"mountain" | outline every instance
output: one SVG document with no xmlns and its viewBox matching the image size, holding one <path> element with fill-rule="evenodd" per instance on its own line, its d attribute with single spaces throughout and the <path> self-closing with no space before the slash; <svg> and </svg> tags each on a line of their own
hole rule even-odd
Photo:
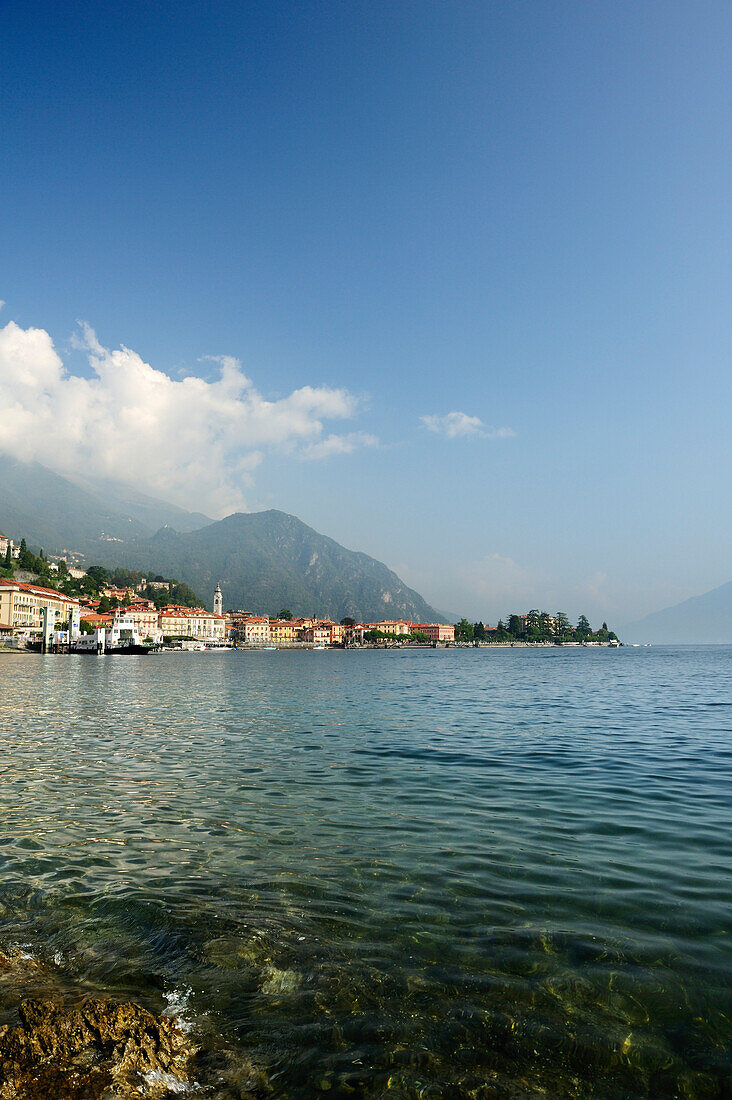
<svg viewBox="0 0 732 1100">
<path fill-rule="evenodd" d="M 0 454 L 0 531 L 19 541 L 24 536 L 29 545 L 39 546 L 52 553 L 78 551 L 91 558 L 108 556 L 110 549 L 118 544 L 148 539 L 165 523 L 174 523 L 178 529 L 186 531 L 211 523 L 209 518 L 107 483 L 92 484 L 81 479 L 70 480 L 54 473 L 38 463 L 24 463 Z"/>
<path fill-rule="evenodd" d="M 217 582 L 221 584 L 225 606 L 273 614 L 285 606 L 295 614 L 328 616 L 338 620 L 347 616 L 370 621 L 387 618 L 403 618 L 415 621 L 447 621 L 382 563 L 365 554 L 346 549 L 332 539 L 322 535 L 293 516 L 274 510 L 247 514 L 238 513 L 186 535 L 166 527 L 146 543 L 128 551 L 114 550 L 121 564 L 131 565 L 134 554 L 138 565 L 187 582 L 200 595 L 212 594 Z"/>
<path fill-rule="evenodd" d="M 630 642 L 651 642 L 661 644 L 671 644 L 732 643 L 732 581 L 708 592 L 649 615 L 625 628 L 619 636 Z"/>
<path fill-rule="evenodd" d="M 365 554 L 348 550 L 291 516 L 278 511 L 232 515 L 218 522 L 116 485 L 62 477 L 36 463 L 25 464 L 0 455 L 0 532 L 51 553 L 80 552 L 88 563 L 121 566 L 171 576 L 185 582 L 210 603 L 217 582 L 221 582 L 225 606 L 273 614 L 286 606 L 295 614 L 329 616 L 338 620 L 348 615 L 361 620 L 403 618 L 415 621 L 448 621 L 383 564 Z"/>
</svg>

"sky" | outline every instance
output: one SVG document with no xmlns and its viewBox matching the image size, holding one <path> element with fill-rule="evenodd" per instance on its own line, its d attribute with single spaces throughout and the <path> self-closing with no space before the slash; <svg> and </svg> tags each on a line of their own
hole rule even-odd
<svg viewBox="0 0 732 1100">
<path fill-rule="evenodd" d="M 235 510 L 283 509 L 342 543 L 383 560 L 438 608 L 488 622 L 531 606 L 618 625 L 731 580 L 730 99 L 729 67 L 732 9 L 728 2 L 460 2 L 240 2 L 201 0 L 53 3 L 0 1 L 0 449 L 65 472 L 99 473 L 216 518 Z"/>
</svg>

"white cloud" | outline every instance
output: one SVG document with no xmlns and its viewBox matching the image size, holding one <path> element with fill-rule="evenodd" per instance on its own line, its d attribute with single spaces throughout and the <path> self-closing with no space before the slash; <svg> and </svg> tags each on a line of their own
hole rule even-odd
<svg viewBox="0 0 732 1100">
<path fill-rule="evenodd" d="M 245 506 L 242 488 L 250 484 L 252 473 L 269 448 L 283 448 L 312 459 L 374 445 L 374 437 L 361 433 L 324 435 L 324 421 L 353 418 L 360 402 L 344 389 L 304 386 L 277 400 L 267 401 L 244 373 L 240 363 L 232 357 L 218 357 L 219 376 L 210 382 L 195 375 L 175 380 L 144 362 L 138 354 L 124 346 L 114 351 L 102 346 L 91 328 L 84 324 L 74 344 L 86 354 L 92 373 L 90 378 L 68 373 L 48 333 L 41 329 L 23 329 L 12 321 L 0 330 L 0 450 L 24 460 L 37 460 L 64 474 L 77 472 L 123 482 L 182 505 L 218 515 Z"/>
<path fill-rule="evenodd" d="M 443 416 L 427 415 L 420 417 L 421 423 L 429 430 L 450 439 L 472 436 L 493 439 L 513 437 L 515 433 L 512 429 L 505 427 L 497 428 L 487 428 L 479 417 L 470 415 L 459 411 L 452 411 Z"/>
<path fill-rule="evenodd" d="M 309 444 L 302 448 L 299 453 L 300 457 L 307 460 L 321 459 L 340 454 L 348 454 L 361 447 L 373 447 L 378 446 L 378 438 L 365 432 L 355 432 L 341 435 L 333 434 L 317 442 Z"/>
</svg>

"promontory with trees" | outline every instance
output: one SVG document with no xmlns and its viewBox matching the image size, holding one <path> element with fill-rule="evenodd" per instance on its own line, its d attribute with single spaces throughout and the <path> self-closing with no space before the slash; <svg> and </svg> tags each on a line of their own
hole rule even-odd
<svg viewBox="0 0 732 1100">
<path fill-rule="evenodd" d="M 614 631 L 609 630 L 605 621 L 598 630 L 593 630 L 586 616 L 580 615 L 576 625 L 572 625 L 567 615 L 560 611 L 553 614 L 533 609 L 525 614 L 512 613 L 494 627 L 487 626 L 480 622 L 471 622 L 464 618 L 455 624 L 455 641 L 465 643 L 511 644 L 516 642 L 525 643 L 585 644 L 589 643 L 604 644 L 619 642 Z"/>
</svg>

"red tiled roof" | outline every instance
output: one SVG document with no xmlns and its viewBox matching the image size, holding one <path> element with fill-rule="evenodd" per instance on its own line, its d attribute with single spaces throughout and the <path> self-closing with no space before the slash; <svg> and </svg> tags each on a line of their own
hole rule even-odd
<svg viewBox="0 0 732 1100">
<path fill-rule="evenodd" d="M 0 586 L 12 588 L 35 595 L 46 596 L 50 596 L 75 605 L 78 601 L 56 590 L 21 582 L 17 582 L 9 579 L 0 578 Z"/>
</svg>

